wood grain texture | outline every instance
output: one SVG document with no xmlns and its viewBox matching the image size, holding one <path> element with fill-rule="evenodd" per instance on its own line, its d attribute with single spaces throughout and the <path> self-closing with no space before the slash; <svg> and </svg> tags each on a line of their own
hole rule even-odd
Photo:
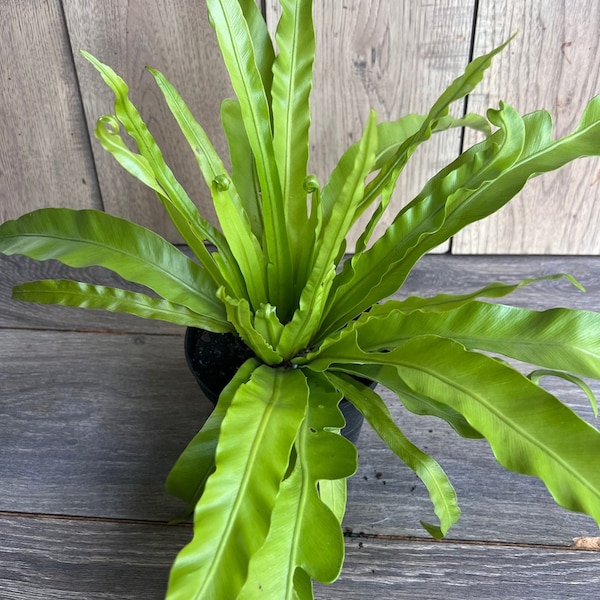
<svg viewBox="0 0 600 600">
<path fill-rule="evenodd" d="M 204 3 L 196 0 L 163 0 L 148 3 L 141 0 L 91 0 L 86 2 L 63 0 L 71 43 L 74 50 L 85 49 L 110 66 L 128 83 L 131 97 L 163 152 L 166 161 L 205 217 L 213 219 L 212 202 L 187 142 L 181 133 L 151 75 L 145 71 L 146 64 L 157 68 L 175 85 L 197 119 L 204 127 L 222 156 L 226 157 L 224 137 L 221 131 L 219 113 L 221 100 L 232 94 L 212 30 L 209 26 Z M 100 185 L 106 210 L 149 227 L 174 241 L 179 239 L 153 192 L 124 171 L 116 161 L 101 148 L 94 138 L 93 146 Z M 112 112 L 113 96 L 93 67 L 77 53 L 75 60 L 91 138 L 97 120 L 101 115 Z"/>
<path fill-rule="evenodd" d="M 26 329 L 28 316 L 16 317 L 17 329 L 10 328 L 10 312 L 0 330 L 0 584 L 2 598 L 31 600 L 163 598 L 171 560 L 191 536 L 190 526 L 170 527 L 165 524 L 182 506 L 165 494 L 162 483 L 173 461 L 209 413 L 209 403 L 201 395 L 183 361 L 181 335 L 131 334 L 128 317 L 110 333 Z M 359 437 L 360 471 L 350 480 L 348 513 L 345 519 L 347 558 L 341 579 L 331 587 L 316 586 L 317 599 L 380 597 L 457 600 L 530 598 L 536 600 L 580 598 L 599 585 L 600 554 L 571 549 L 575 537 L 598 537 L 597 527 L 590 518 L 557 508 L 541 484 L 534 479 L 508 473 L 496 464 L 485 442 L 462 440 L 439 421 L 409 415 L 389 393 L 384 394 L 392 413 L 410 439 L 437 458 L 449 474 L 459 494 L 463 516 L 444 544 L 428 540 L 417 522 L 432 518 L 430 505 L 421 483 L 385 447 L 367 425 Z M 569 270 L 590 287 L 586 295 L 558 281 L 519 291 L 516 301 L 538 309 L 559 304 L 597 310 L 600 303 L 600 261 L 596 258 L 427 256 L 407 281 L 405 293 L 426 295 L 479 288 L 489 280 L 514 281 L 526 276 Z M 564 382 L 556 382 L 552 390 L 589 420 L 591 411 L 586 398 Z M 50 327 L 32 314 L 30 326 Z M 17 274 L 19 258 L 10 265 Z"/>
<path fill-rule="evenodd" d="M 61 519 L 0 517 L 0 535 L 2 539 L 0 554 L 0 587 L 3 600 L 89 600 L 93 599 L 116 600 L 163 599 L 170 566 L 177 552 L 187 541 L 191 533 L 190 527 L 170 527 L 163 525 L 95 522 Z"/>
<path fill-rule="evenodd" d="M 181 335 L 146 335 L 128 332 L 129 319 L 123 318 L 121 335 L 59 331 L 0 330 L 0 375 L 2 379 L 0 435 L 2 454 L 11 460 L 0 462 L 0 478 L 3 482 L 0 510 L 116 518 L 163 520 L 173 517 L 179 506 L 163 492 L 163 480 L 175 459 L 210 410 L 184 365 Z M 596 529 L 591 520 L 556 508 L 539 481 L 506 473 L 496 463 L 484 442 L 460 440 L 449 428 L 434 419 L 417 418 L 408 414 L 391 394 L 385 394 L 392 413 L 408 436 L 443 462 L 458 489 L 465 515 L 450 535 L 456 539 L 479 539 L 564 545 L 572 537 L 594 535 Z M 518 281 L 522 276 L 567 270 L 592 283 L 590 294 L 583 294 L 559 281 L 525 289 L 520 302 L 534 308 L 546 308 L 555 304 L 597 309 L 600 302 L 600 262 L 588 259 L 493 259 L 434 256 L 426 258 L 407 284 L 406 293 L 432 295 L 438 292 L 476 289 L 489 280 Z M 425 492 L 412 473 L 402 466 L 367 426 L 359 438 L 360 472 L 350 482 L 350 501 L 345 526 L 358 533 L 423 536 L 418 520 L 431 518 L 431 508 Z M 574 388 L 561 382 L 553 385 L 561 397 L 590 418 L 588 400 Z"/>
<path fill-rule="evenodd" d="M 592 0 L 526 0 L 480 1 L 475 40 L 475 53 L 480 54 L 496 46 L 516 31 L 520 33 L 507 50 L 496 59 L 486 79 L 469 98 L 469 110 L 480 112 L 502 100 L 524 113 L 545 107 L 554 117 L 556 135 L 564 135 L 574 129 L 588 100 L 600 92 L 600 4 Z M 597 207 L 600 196 L 600 159 L 584 159 L 554 173 L 548 174 L 530 182 L 518 198 L 497 214 L 467 229 L 454 238 L 453 252 L 462 253 L 598 254 L 600 250 L 600 212 Z"/>
<path fill-rule="evenodd" d="M 1 449 L 0 478 L 3 483 L 0 511 L 166 521 L 176 516 L 183 506 L 164 492 L 164 479 L 175 460 L 206 418 L 210 407 L 188 372 L 183 357 L 181 336 L 110 335 L 0 330 L 2 393 Z M 568 513 L 556 506 L 539 481 L 504 472 L 496 463 L 485 442 L 463 440 L 438 420 L 411 416 L 391 394 L 383 392 L 392 414 L 409 438 L 438 459 L 456 485 L 464 516 L 448 536 L 453 539 L 563 545 L 574 537 L 595 535 L 597 529 L 589 517 Z M 425 537 L 418 521 L 434 519 L 426 491 L 414 475 L 397 460 L 367 425 L 359 436 L 360 472 L 350 481 L 348 512 L 343 526 L 351 533 Z M 561 398 L 589 418 L 587 400 L 566 384 L 553 386 Z"/>
<path fill-rule="evenodd" d="M 0 30 L 2 38 L 0 45 L 0 151 L 0 222 L 19 216 L 27 211 L 48 206 L 69 206 L 75 208 L 101 208 L 100 200 L 86 128 L 66 32 L 62 16 L 60 0 L 37 2 L 30 0 L 4 0 L 0 12 Z"/>
<path fill-rule="evenodd" d="M 346 542 L 346 563 L 340 579 L 331 586 L 316 585 L 315 596 L 318 600 L 361 600 L 367 597 L 402 599 L 426 598 L 433 600 L 505 600 L 519 598 L 534 600 L 589 598 L 600 582 L 598 553 L 563 549 L 493 545 L 484 546 L 455 543 L 422 542 L 414 540 L 386 540 L 349 538 Z M 191 528 L 120 522 L 96 522 L 60 519 L 9 517 L 0 518 L 0 587 L 4 600 L 86 600 L 93 598 L 108 600 L 159 600 L 163 598 L 170 565 L 176 552 L 189 538 Z"/>
<path fill-rule="evenodd" d="M 371 108 L 377 112 L 379 120 L 393 120 L 411 112 L 426 113 L 445 87 L 462 72 L 468 61 L 473 13 L 473 0 L 420 0 L 413 2 L 398 2 L 394 0 L 347 0 L 343 2 L 314 3 L 314 17 L 317 41 L 314 84 L 311 99 L 312 114 L 310 167 L 323 184 L 347 147 L 359 139 Z M 435 137 L 416 153 L 400 178 L 392 205 L 377 231 L 379 235 L 400 208 L 418 192 L 430 176 L 458 155 L 461 132 L 455 131 Z M 280 10 L 277 0 L 268 0 L 267 17 L 271 30 L 275 30 Z"/>
<path fill-rule="evenodd" d="M 2 409 L 0 479 L 3 483 L 0 510 L 73 515 L 163 520 L 174 518 L 185 506 L 164 492 L 164 481 L 172 465 L 207 417 L 210 406 L 189 372 L 184 357 L 182 336 L 162 336 L 90 334 L 17 330 L 0 330 L 1 402 Z"/>
<path fill-rule="evenodd" d="M 600 311 L 600 265 L 595 257 L 564 256 L 460 256 L 445 255 L 432 257 L 424 256 L 412 271 L 399 293 L 402 298 L 413 294 L 431 296 L 441 292 L 460 293 L 477 290 L 485 282 L 500 281 L 506 283 L 516 283 L 527 278 L 546 276 L 560 274 L 570 274 L 585 287 L 586 293 L 581 292 L 565 279 L 540 282 L 516 290 L 503 301 L 519 306 L 541 309 L 562 306 Z"/>
<path fill-rule="evenodd" d="M 202 2 L 191 0 L 145 3 L 140 0 L 93 0 L 84 3 L 73 0 L 25 1 L 5 0 L 0 17 L 3 42 L 0 48 L 0 117 L 6 125 L 0 132 L 0 222 L 41 206 L 99 207 L 149 226 L 175 241 L 177 237 L 152 193 L 121 169 L 92 139 L 96 118 L 112 109 L 112 96 L 93 69 L 76 52 L 84 47 L 115 67 L 130 84 L 133 96 L 175 172 L 203 213 L 214 219 L 210 200 L 194 161 L 145 65 L 151 64 L 162 70 L 178 87 L 222 154 L 226 154 L 218 116 L 219 100 L 232 94 Z M 390 0 L 348 0 L 342 3 L 315 3 L 318 51 L 313 99 L 312 168 L 323 182 L 345 147 L 358 138 L 371 105 L 384 120 L 412 111 L 424 112 L 435 97 L 466 65 L 472 32 L 473 0 L 421 0 L 409 3 Z M 481 0 L 475 25 L 475 54 L 485 52 L 517 30 L 522 32 L 496 61 L 487 79 L 469 99 L 469 110 L 482 111 L 502 98 L 524 112 L 546 106 L 555 117 L 557 134 L 573 129 L 587 100 L 600 91 L 600 6 L 594 0 Z M 600 217 L 597 210 L 600 166 L 598 159 L 588 159 L 531 182 L 519 198 L 496 216 L 474 225 L 454 238 L 454 253 L 597 254 L 600 250 Z M 460 138 L 455 131 L 428 144 L 426 152 L 417 152 L 400 181 L 394 209 L 412 197 L 430 175 L 456 155 Z M 265 1 L 270 27 L 274 29 L 278 11 L 276 0 Z"/>
<path fill-rule="evenodd" d="M 520 599 L 535 600 L 566 599 L 575 600 L 593 592 L 600 580 L 599 573 L 600 557 L 597 553 L 527 547 L 512 547 L 438 543 L 422 543 L 411 541 L 355 540 L 346 544 L 347 560 L 341 578 L 330 588 L 319 588 L 318 598 L 346 598 L 350 600 L 359 600 L 370 597 L 413 600 L 419 598 L 430 600 L 511 600 Z"/>
<path fill-rule="evenodd" d="M 437 459 L 454 485 L 462 512 L 461 520 L 448 532 L 447 539 L 557 545 L 568 545 L 574 537 L 597 535 L 598 528 L 590 517 L 567 512 L 556 505 L 540 480 L 508 472 L 497 464 L 485 440 L 462 440 L 450 427 L 436 419 L 412 415 L 402 407 L 396 396 L 380 388 L 379 392 L 386 401 L 395 420 L 412 442 Z M 380 439 L 366 425 L 359 440 L 359 472 L 349 481 L 349 501 L 344 525 L 354 534 L 426 537 L 419 520 L 435 522 L 435 516 L 425 487 L 410 469 L 401 464 Z M 546 387 L 590 422 L 594 422 L 587 398 L 575 388 L 562 383 L 551 382 Z M 594 389 L 598 394 L 600 385 L 595 384 Z"/>
</svg>

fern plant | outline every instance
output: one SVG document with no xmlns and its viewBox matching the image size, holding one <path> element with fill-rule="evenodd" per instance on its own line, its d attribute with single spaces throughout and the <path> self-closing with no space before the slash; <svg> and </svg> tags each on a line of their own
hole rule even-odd
<svg viewBox="0 0 600 600">
<path fill-rule="evenodd" d="M 574 132 L 553 140 L 551 115 L 541 110 L 523 116 L 506 103 L 482 116 L 450 117 L 448 108 L 472 91 L 500 48 L 473 60 L 427 112 L 380 124 L 372 111 L 359 141 L 346 150 L 323 187 L 308 171 L 311 78 L 315 44 L 311 0 L 281 0 L 282 12 L 274 44 L 254 0 L 207 0 L 208 11 L 237 98 L 223 101 L 221 116 L 230 151 L 230 172 L 172 84 L 160 72 L 150 69 L 193 153 L 212 196 L 220 228 L 206 222 L 163 160 L 161 152 L 128 95 L 127 85 L 111 68 L 84 52 L 115 95 L 114 114 L 100 117 L 95 133 L 101 144 L 128 172 L 152 189 L 196 259 L 191 259 L 153 231 L 95 210 L 41 209 L 0 225 L 0 253 L 57 260 L 76 268 L 99 264 L 152 291 L 146 294 L 67 280 L 35 281 L 15 286 L 14 299 L 117 311 L 238 336 L 254 353 L 236 372 L 201 431 L 191 441 L 168 476 L 167 489 L 187 502 L 194 519 L 194 537 L 175 558 L 166 595 L 169 600 L 209 599 L 312 598 L 312 581 L 333 582 L 339 575 L 345 553 L 341 524 L 346 502 L 346 481 L 357 469 L 357 448 L 338 433 L 345 423 L 337 404 L 344 397 L 352 402 L 396 455 L 418 474 L 428 489 L 439 523 L 422 523 L 431 536 L 442 537 L 460 516 L 455 491 L 439 464 L 404 436 L 379 395 L 357 378 L 367 378 L 393 391 L 409 411 L 443 418 L 464 438 L 486 438 L 499 462 L 510 470 L 539 477 L 560 506 L 589 514 L 600 524 L 600 432 L 536 383 L 548 373 L 578 383 L 588 394 L 597 412 L 596 400 L 580 377 L 600 379 L 600 313 L 560 308 L 539 312 L 492 302 L 535 280 L 496 283 L 458 295 L 386 299 L 399 290 L 418 259 L 467 225 L 500 209 L 522 189 L 528 179 L 586 155 L 600 155 L 600 96 L 589 101 Z M 467 126 L 484 131 L 486 137 L 432 177 L 376 240 L 375 227 L 388 206 L 397 179 L 416 148 L 438 131 Z M 347 233 L 367 209 L 374 209 L 351 258 L 343 262 Z M 528 377 L 490 353 L 538 366 Z M 121 128 L 137 143 L 136 153 L 123 142 Z"/>
</svg>

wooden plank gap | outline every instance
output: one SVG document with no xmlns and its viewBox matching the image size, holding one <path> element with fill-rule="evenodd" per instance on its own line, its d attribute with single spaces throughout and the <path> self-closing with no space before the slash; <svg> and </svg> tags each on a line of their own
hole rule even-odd
<svg viewBox="0 0 600 600">
<path fill-rule="evenodd" d="M 474 0 L 471 27 L 470 43 L 468 59 L 468 63 L 473 62 L 475 51 L 475 41 L 479 10 L 479 0 Z M 466 129 L 466 127 L 462 127 L 460 133 L 459 156 L 465 151 Z M 464 97 L 463 106 L 463 117 L 467 117 L 469 106 L 469 95 Z M 454 236 L 448 240 L 448 247 L 447 254 L 453 254 L 453 244 Z"/>
<path fill-rule="evenodd" d="M 131 336 L 146 337 L 150 336 L 155 337 L 166 337 L 183 338 L 185 329 L 182 327 L 182 333 L 178 334 L 173 332 L 160 331 L 154 332 L 146 332 L 133 329 L 129 330 L 125 329 L 118 330 L 114 329 L 76 328 L 71 327 L 67 329 L 43 327 L 6 327 L 0 324 L 0 331 L 10 333 L 14 333 L 19 334 L 25 331 L 30 332 L 36 332 L 45 333 L 49 332 L 58 333 L 90 334 L 97 335 Z M 91 311 L 99 311 L 102 309 L 84 309 Z M 114 313 L 127 317 L 126 313 Z"/>
<path fill-rule="evenodd" d="M 482 546 L 501 548 L 513 548 L 558 550 L 591 550 L 581 544 L 577 546 L 576 540 L 587 538 L 574 538 L 574 545 L 554 543 L 516 542 L 495 540 L 452 538 L 437 539 L 426 536 L 370 533 L 349 531 L 349 527 L 344 529 L 344 537 L 348 540 L 372 540 L 396 542 L 403 542 L 425 544 L 434 544 Z M 592 549 L 597 551 L 596 547 Z"/>
<path fill-rule="evenodd" d="M 95 160 L 94 149 L 88 128 L 85 126 L 88 116 L 85 109 L 80 81 L 79 74 L 75 61 L 74 49 L 71 34 L 66 16 L 63 0 L 60 0 L 59 4 L 60 16 L 62 23 L 62 27 L 65 33 L 66 43 L 69 49 L 70 65 L 73 73 L 74 83 L 78 98 L 79 111 L 81 116 L 82 130 L 82 137 L 87 143 L 87 150 L 89 154 L 93 159 L 91 162 L 91 170 L 94 180 L 94 185 L 97 191 L 100 206 L 100 210 L 105 211 L 104 201 Z"/>
<path fill-rule="evenodd" d="M 475 53 L 481 54 L 499 45 L 516 32 L 520 32 L 507 49 L 495 58 L 486 78 L 470 95 L 469 106 L 471 111 L 481 113 L 502 101 L 524 114 L 545 108 L 553 118 L 553 138 L 558 138 L 575 130 L 588 100 L 600 92 L 600 3 L 586 3 L 585 10 L 577 0 L 520 0 L 512 2 L 480 2 L 476 28 Z M 455 235 L 453 253 L 460 254 L 597 255 L 600 251 L 600 214 L 597 209 L 600 187 L 596 184 L 600 163 L 599 158 L 585 158 L 556 171 L 531 179 L 513 200 L 496 213 L 466 228 Z M 466 134 L 469 145 L 481 141 L 481 135 L 468 130 Z"/>
<path fill-rule="evenodd" d="M 145 525 L 171 527 L 180 527 L 191 528 L 194 524 L 190 521 L 178 522 L 170 522 L 165 520 L 151 519 L 140 519 L 111 517 L 91 516 L 51 513 L 40 513 L 13 511 L 0 511 L 0 518 L 28 519 L 61 521 L 71 521 L 95 523 L 123 524 L 132 525 Z"/>
<path fill-rule="evenodd" d="M 471 28 L 470 46 L 469 50 L 468 63 L 471 63 L 475 57 L 475 44 L 476 32 L 479 10 L 479 0 L 474 0 L 473 9 L 473 14 Z M 460 149 L 461 155 L 465 150 L 465 135 L 466 129 L 464 126 L 461 130 Z M 468 113 L 469 102 L 470 94 L 464 97 L 463 108 L 463 117 L 465 117 Z"/>
<path fill-rule="evenodd" d="M 257 0 L 257 3 L 259 6 L 262 14 L 266 21 L 267 15 L 267 0 Z"/>
</svg>

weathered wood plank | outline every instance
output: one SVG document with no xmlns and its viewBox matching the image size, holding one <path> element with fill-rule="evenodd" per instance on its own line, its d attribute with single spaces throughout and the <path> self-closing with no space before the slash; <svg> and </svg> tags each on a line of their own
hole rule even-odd
<svg viewBox="0 0 600 600">
<path fill-rule="evenodd" d="M 85 49 L 113 67 L 129 85 L 131 97 L 151 130 L 176 176 L 207 218 L 213 215 L 210 197 L 191 152 L 151 75 L 145 71 L 145 66 L 150 65 L 162 71 L 177 88 L 198 120 L 205 128 L 221 155 L 225 157 L 225 142 L 220 126 L 219 110 L 221 99 L 232 95 L 203 3 L 196 0 L 181 0 L 175 5 L 167 0 L 149 3 L 141 1 L 95 0 L 84 3 L 72 0 L 63 0 L 71 44 L 74 50 Z M 107 211 L 145 225 L 173 240 L 178 239 L 161 206 L 152 192 L 122 169 L 100 146 L 94 138 L 93 149 L 105 207 Z M 91 138 L 97 118 L 112 111 L 113 95 L 90 64 L 77 54 L 75 60 Z"/>
<path fill-rule="evenodd" d="M 600 262 L 597 257 L 557 256 L 443 256 L 424 256 L 413 270 L 399 294 L 403 297 L 413 294 L 428 296 L 443 292 L 460 294 L 475 290 L 488 283 L 495 281 L 501 281 L 507 283 L 516 283 L 524 279 L 565 273 L 573 276 L 585 287 L 586 293 L 581 292 L 565 279 L 540 282 L 519 289 L 503 300 L 507 303 L 534 309 L 542 309 L 560 306 L 593 310 L 600 310 Z"/>
<path fill-rule="evenodd" d="M 392 120 L 411 112 L 426 113 L 443 89 L 462 72 L 468 61 L 474 2 L 470 0 L 421 0 L 409 3 L 392 0 L 349 0 L 335 3 L 314 3 L 314 14 L 317 43 L 314 84 L 311 102 L 313 119 L 311 130 L 311 168 L 323 184 L 345 149 L 359 139 L 371 108 L 378 113 L 379 120 Z M 460 142 L 460 132 L 455 131 L 430 141 L 422 151 L 418 151 L 402 176 L 391 207 L 376 232 L 381 233 L 399 209 L 419 191 L 429 177 L 457 155 Z M 278 1 L 268 0 L 267 5 L 267 18 L 273 32 L 280 12 Z"/>
<path fill-rule="evenodd" d="M 86 62 L 76 55 L 77 77 L 74 71 L 59 0 L 40 4 L 9 1 L 2 8 L 3 45 L 0 49 L 0 74 L 5 84 L 0 92 L 3 122 L 11 124 L 0 134 L 0 221 L 44 205 L 102 206 L 78 91 L 78 76 L 90 133 L 98 116 L 110 110 L 111 94 Z M 354 1 L 331 7 L 316 6 L 320 58 L 317 64 L 312 152 L 314 169 L 323 180 L 347 143 L 357 138 L 371 104 L 382 118 L 393 118 L 408 110 L 424 110 L 433 97 L 465 65 L 471 32 L 472 0 L 440 0 L 409 4 L 386 0 Z M 219 99 L 231 94 L 201 2 L 183 0 L 174 11 L 165 0 L 158 3 L 99 1 L 83 3 L 63 0 L 72 49 L 84 46 L 117 68 L 131 84 L 132 93 L 179 177 L 205 213 L 213 212 L 191 156 L 151 78 L 142 69 L 146 63 L 158 66 L 177 84 L 222 153 L 225 147 L 218 122 Z M 502 97 L 524 111 L 546 105 L 557 118 L 557 130 L 564 133 L 574 126 L 585 101 L 600 90 L 598 30 L 600 15 L 598 3 L 563 0 L 520 2 L 480 2 L 475 52 L 485 51 L 517 29 L 523 32 L 497 62 L 483 87 L 471 97 L 469 109 L 482 110 Z M 600 242 L 597 234 L 600 221 L 592 199 L 598 197 L 597 159 L 530 183 L 530 191 L 497 217 L 484 221 L 456 237 L 455 253 L 512 252 L 597 254 Z M 93 142 L 102 191 L 109 211 L 140 221 L 176 239 L 153 195 L 124 171 Z M 429 175 L 456 153 L 459 138 L 453 135 L 430 144 L 431 153 L 415 155 L 414 169 L 401 179 L 399 205 L 413 194 Z M 276 13 L 273 2 L 266 3 L 272 25 Z M 53 103 L 46 102 L 48 89 L 54 90 Z"/>
<path fill-rule="evenodd" d="M 586 102 L 600 92 L 600 4 L 596 2 L 573 0 L 480 1 L 476 28 L 475 51 L 477 55 L 496 46 L 516 31 L 520 33 L 507 50 L 498 57 L 485 80 L 469 98 L 469 110 L 480 112 L 502 100 L 526 113 L 544 107 L 554 116 L 556 135 L 565 135 L 576 127 Z M 517 199 L 499 213 L 467 229 L 454 238 L 453 248 L 454 253 L 598 254 L 600 250 L 600 213 L 597 206 L 600 199 L 600 160 L 585 159 L 556 172 L 531 181 Z M 468 134 L 467 140 L 472 142 L 474 138 Z"/>
<path fill-rule="evenodd" d="M 164 598 L 170 565 L 179 549 L 187 542 L 192 528 L 120 523 L 90 522 L 62 519 L 3 517 L 0 521 L 0 587 L 3 599 L 12 600 L 27 598 L 31 600 L 69 600 L 94 598 L 112 600 Z"/>
<path fill-rule="evenodd" d="M 163 481 L 175 459 L 206 417 L 209 407 L 187 371 L 181 350 L 180 336 L 111 335 L 0 330 L 0 354 L 3 406 L 0 436 L 3 457 L 0 472 L 3 488 L 0 510 L 134 519 L 169 520 L 182 506 L 163 491 Z M 538 543 L 560 543 L 578 535 L 594 535 L 595 527 L 589 518 L 566 513 L 554 505 L 538 481 L 504 472 L 496 463 L 484 442 L 460 440 L 449 428 L 433 419 L 417 418 L 408 414 L 390 394 L 386 394 L 392 414 L 409 437 L 441 461 L 458 489 L 464 517 L 449 536 L 459 539 L 491 539 Z M 360 471 L 350 482 L 350 500 L 345 526 L 351 531 L 391 535 L 423 536 L 418 520 L 433 518 L 425 490 L 410 471 L 401 464 L 367 426 L 359 439 Z M 558 387 L 561 397 L 589 416 L 587 401 L 565 385 Z"/>
<path fill-rule="evenodd" d="M 320 588 L 318 597 L 357 600 L 369 597 L 403 599 L 427 598 L 433 600 L 506 600 L 520 598 L 547 600 L 554 598 L 576 600 L 591 592 L 600 581 L 599 571 L 600 557 L 598 553 L 528 547 L 515 547 L 436 543 L 422 543 L 403 541 L 356 540 L 347 542 L 347 559 L 340 580 L 329 588 Z"/>
<path fill-rule="evenodd" d="M 179 506 L 163 492 L 163 480 L 174 460 L 205 418 L 209 408 L 186 369 L 182 351 L 182 328 L 174 335 L 145 335 L 131 325 L 130 317 L 114 316 L 108 327 L 122 335 L 16 329 L 0 330 L 0 365 L 2 418 L 0 422 L 0 449 L 6 459 L 0 462 L 0 478 L 4 482 L 0 510 L 24 511 L 155 520 L 169 519 Z M 449 472 L 460 494 L 464 516 L 451 535 L 463 539 L 490 539 L 564 544 L 571 537 L 594 534 L 595 527 L 589 518 L 571 514 L 555 507 L 541 484 L 532 479 L 509 474 L 498 467 L 483 442 L 461 440 L 436 420 L 411 417 L 387 394 L 393 414 L 408 435 L 438 458 Z M 521 277 L 569 271 L 590 287 L 590 294 L 582 294 L 565 282 L 549 282 L 525 288 L 516 293 L 516 303 L 542 309 L 558 304 L 598 310 L 600 287 L 600 261 L 592 258 L 503 258 L 428 256 L 423 261 L 408 280 L 404 293 L 432 295 L 440 291 L 459 292 L 477 288 L 490 280 L 518 281 Z M 350 482 L 350 502 L 346 524 L 351 530 L 393 535 L 422 535 L 418 520 L 430 517 L 431 510 L 425 492 L 408 470 L 401 466 L 367 426 L 360 437 L 361 466 L 359 474 Z M 92 329 L 107 325 L 90 312 L 66 310 L 58 315 L 49 307 L 38 307 L 34 313 L 18 314 L 18 308 L 2 300 L 3 326 L 77 329 L 88 324 Z M 54 276 L 61 270 L 53 263 L 35 263 L 16 257 L 2 260 L 15 280 L 34 268 L 36 276 Z M 589 418 L 590 412 L 586 399 L 564 383 L 555 383 L 556 392 Z M 52 319 L 65 317 L 65 324 L 52 323 Z M 90 269 L 93 278 L 107 276 Z"/>
<path fill-rule="evenodd" d="M 451 600 L 527 598 L 533 600 L 546 600 L 550 598 L 575 599 L 588 596 L 600 582 L 598 553 L 535 547 L 485 546 L 464 544 L 349 538 L 347 542 L 347 558 L 341 578 L 331 586 L 316 586 L 316 599 L 362 599 L 366 597 L 421 598 Z M 57 600 L 99 598 L 107 600 L 163 599 L 170 565 L 177 551 L 191 535 L 189 527 L 169 527 L 157 525 L 6 517 L 0 518 L 0 585 L 4 599 Z"/>
<path fill-rule="evenodd" d="M 186 367 L 181 336 L 163 336 L 88 334 L 15 330 L 0 330 L 1 423 L 0 428 L 0 479 L 3 483 L 0 510 L 164 520 L 172 519 L 184 506 L 164 492 L 164 480 L 173 463 L 207 417 L 209 405 Z"/>
<path fill-rule="evenodd" d="M 32 209 L 58 205 L 76 208 L 102 208 L 81 104 L 66 32 L 62 17 L 60 0 L 50 0 L 46 2 L 23 2 L 19 0 L 5 0 L 0 11 L 0 29 L 3 33 L 0 48 L 0 118 L 2 125 L 0 132 L 0 222 L 14 218 Z"/>
<path fill-rule="evenodd" d="M 178 512 L 180 505 L 163 492 L 163 480 L 176 456 L 210 410 L 186 369 L 181 350 L 181 335 L 110 334 L 0 329 L 0 479 L 4 485 L 0 501 L 0 588 L 6 599 L 163 598 L 171 560 L 190 535 L 190 527 L 165 527 L 164 522 Z M 408 436 L 440 461 L 456 485 L 464 516 L 445 543 L 413 539 L 353 538 L 361 532 L 374 536 L 424 537 L 417 521 L 432 518 L 426 493 L 409 470 L 401 466 L 367 426 L 359 437 L 360 469 L 349 485 L 347 560 L 341 579 L 332 587 L 317 586 L 317 598 L 362 598 L 368 594 L 380 597 L 449 599 L 492 598 L 578 598 L 598 586 L 599 554 L 567 549 L 573 537 L 597 535 L 597 526 L 587 517 L 571 514 L 555 506 L 539 481 L 507 473 L 496 464 L 484 442 L 462 440 L 437 421 L 411 416 L 385 393 L 393 414 Z M 515 280 L 527 275 L 570 271 L 590 286 L 587 296 L 560 282 L 548 283 L 551 294 L 528 288 L 518 292 L 518 301 L 540 309 L 555 304 L 597 308 L 600 285 L 600 261 L 587 258 L 502 258 L 427 256 L 406 285 L 406 293 L 434 293 L 443 289 L 460 292 L 481 286 L 490 279 Z M 561 381 L 552 390 L 588 418 L 591 412 L 586 399 Z M 32 518 L 17 513 L 60 515 L 64 518 Z M 16 277 L 20 259 L 11 262 Z"/>
</svg>

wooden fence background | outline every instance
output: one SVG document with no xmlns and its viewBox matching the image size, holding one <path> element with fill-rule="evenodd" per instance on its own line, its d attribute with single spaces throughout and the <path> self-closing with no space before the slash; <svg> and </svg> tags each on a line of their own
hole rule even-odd
<svg viewBox="0 0 600 600">
<path fill-rule="evenodd" d="M 221 152 L 225 150 L 218 117 L 220 100 L 231 94 L 202 0 L 0 0 L 0 222 L 44 205 L 102 209 L 147 225 L 177 241 L 153 195 L 105 154 L 93 136 L 96 118 L 112 111 L 112 96 L 95 71 L 77 52 L 82 47 L 109 64 L 129 82 L 131 94 L 177 176 L 206 215 L 210 213 L 210 202 L 192 157 L 150 75 L 143 68 L 148 64 L 160 69 L 176 85 Z M 394 119 L 407 112 L 425 112 L 437 95 L 466 65 L 472 50 L 477 55 L 491 49 L 517 30 L 521 33 L 495 62 L 485 81 L 468 100 L 468 111 L 482 112 L 502 99 L 523 112 L 545 107 L 554 115 L 557 134 L 573 130 L 587 101 L 600 91 L 600 1 L 590 0 L 315 0 L 318 53 L 313 97 L 312 168 L 322 182 L 344 148 L 359 135 L 371 105 L 382 119 Z M 520 198 L 493 218 L 471 227 L 452 240 L 453 253 L 599 254 L 600 250 L 600 161 L 587 158 L 573 166 L 532 181 Z M 402 178 L 395 206 L 410 199 L 431 174 L 458 154 L 462 143 L 460 131 L 441 136 L 414 157 L 412 167 Z M 263 0 L 263 9 L 273 27 L 278 13 L 278 0 Z"/>
</svg>

